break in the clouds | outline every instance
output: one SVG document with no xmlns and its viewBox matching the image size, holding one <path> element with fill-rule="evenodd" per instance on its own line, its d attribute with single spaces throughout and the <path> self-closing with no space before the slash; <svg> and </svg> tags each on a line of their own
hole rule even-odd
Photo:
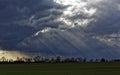
<svg viewBox="0 0 120 75">
<path fill-rule="evenodd" d="M 79 56 L 91 58 L 97 58 L 101 57 L 112 58 L 119 58 L 120 56 L 120 50 L 119 52 L 120 46 L 120 21 L 119 23 L 120 15 L 120 1 L 118 0 L 0 0 L 0 48 L 6 50 L 17 50 L 21 52 L 23 52 L 30 55 L 33 54 L 38 54 L 46 56 L 54 56 L 58 55 L 63 56 Z"/>
</svg>

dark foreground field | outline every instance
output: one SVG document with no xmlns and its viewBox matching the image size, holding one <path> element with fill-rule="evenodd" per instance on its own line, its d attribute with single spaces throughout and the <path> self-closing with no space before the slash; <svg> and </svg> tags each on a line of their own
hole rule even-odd
<svg viewBox="0 0 120 75">
<path fill-rule="evenodd" d="M 120 63 L 73 63 L 73 64 L 71 63 L 67 64 L 69 63 L 64 64 L 66 63 L 62 64 L 0 64 L 0 75 L 120 75 Z"/>
</svg>

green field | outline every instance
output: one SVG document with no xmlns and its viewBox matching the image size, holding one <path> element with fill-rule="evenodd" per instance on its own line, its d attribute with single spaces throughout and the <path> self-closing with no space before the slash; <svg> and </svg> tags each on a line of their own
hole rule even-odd
<svg viewBox="0 0 120 75">
<path fill-rule="evenodd" d="M 56 64 L 0 64 L 0 75 L 120 75 L 120 63 L 68 63 L 64 64 L 66 63 L 62 64 L 58 63 Z"/>
</svg>

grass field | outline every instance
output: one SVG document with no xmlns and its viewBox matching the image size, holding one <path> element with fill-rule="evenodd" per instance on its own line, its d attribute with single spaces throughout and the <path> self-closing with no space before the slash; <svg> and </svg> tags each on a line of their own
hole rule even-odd
<svg viewBox="0 0 120 75">
<path fill-rule="evenodd" d="M 62 64 L 58 63 L 60 64 L 0 64 L 0 75 L 120 75 L 120 63 L 66 63 Z"/>
</svg>

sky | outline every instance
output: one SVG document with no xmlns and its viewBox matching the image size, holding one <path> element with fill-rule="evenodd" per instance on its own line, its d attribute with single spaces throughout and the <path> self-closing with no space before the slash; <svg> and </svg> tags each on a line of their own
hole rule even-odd
<svg viewBox="0 0 120 75">
<path fill-rule="evenodd" d="M 17 51 L 18 55 L 22 53 L 23 53 L 30 56 L 32 55 L 51 56 L 59 56 L 70 57 L 74 56 L 76 57 L 99 58 L 120 58 L 120 13 L 120 0 L 0 0 L 0 46 L 1 52 L 5 53 L 5 51 L 10 52 L 9 55 L 13 51 Z M 13 52 L 13 55 L 17 56 L 17 54 Z"/>
</svg>

